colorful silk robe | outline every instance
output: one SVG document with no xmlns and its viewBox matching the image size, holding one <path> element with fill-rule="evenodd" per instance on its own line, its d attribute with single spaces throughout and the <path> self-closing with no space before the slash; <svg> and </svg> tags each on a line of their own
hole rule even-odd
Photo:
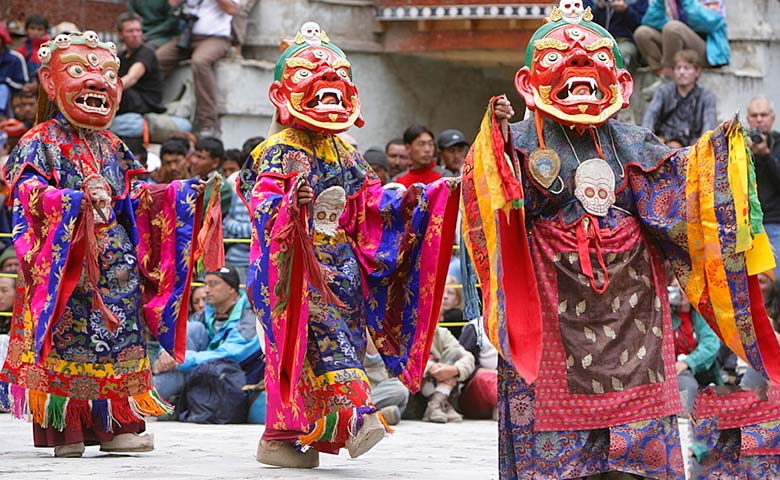
<svg viewBox="0 0 780 480">
<path fill-rule="evenodd" d="M 13 238 L 21 266 L 8 355 L 0 377 L 0 399 L 18 418 L 31 414 L 34 421 L 43 427 L 111 430 L 118 423 L 138 422 L 145 415 L 159 415 L 171 409 L 154 391 L 145 341 L 145 329 L 160 340 L 161 345 L 181 360 L 186 348 L 186 317 L 192 265 L 190 253 L 200 214 L 197 196 L 189 181 L 156 186 L 133 180 L 134 175 L 145 172 L 114 133 L 102 131 L 78 133 L 60 116 L 35 127 L 22 138 L 7 162 L 5 176 L 12 193 L 14 223 Z M 112 189 L 113 204 L 108 223 L 96 224 L 80 184 L 89 173 L 100 173 Z M 97 266 L 97 289 L 93 289 L 87 272 Z M 111 326 L 107 310 L 120 322 Z"/>
<path fill-rule="evenodd" d="M 397 375 L 411 390 L 418 390 L 436 325 L 441 295 L 454 238 L 458 195 L 444 182 L 413 186 L 404 192 L 384 190 L 368 165 L 352 147 L 335 136 L 288 128 L 270 138 L 256 148 L 241 175 L 239 189 L 249 206 L 254 226 L 247 283 L 250 298 L 266 330 L 268 413 L 267 429 L 310 433 L 301 440 L 331 453 L 343 445 L 348 436 L 346 425 L 365 407 L 369 406 L 369 383 L 362 366 L 367 328 L 392 375 Z M 345 191 L 345 205 L 324 213 L 317 203 L 323 191 L 336 185 Z M 303 180 L 315 189 L 315 202 L 298 211 L 295 191 Z M 335 222 L 329 234 L 323 233 L 322 222 Z"/>
<path fill-rule="evenodd" d="M 535 181 L 529 169 L 528 155 L 539 146 L 533 120 L 511 126 L 517 177 L 521 182 L 530 255 L 541 305 L 541 333 L 537 338 L 540 363 L 513 367 L 512 335 L 524 335 L 506 314 L 506 301 L 493 286 L 517 283 L 514 270 L 506 267 L 502 242 L 511 243 L 512 230 L 491 227 L 505 236 L 484 235 L 486 225 L 498 225 L 497 210 L 485 205 L 491 193 L 485 180 L 472 172 L 492 170 L 480 163 L 491 157 L 469 159 L 464 174 L 464 237 L 483 285 L 488 285 L 486 327 L 505 357 L 499 369 L 500 469 L 502 479 L 534 478 L 539 479 L 572 478 L 616 470 L 662 479 L 684 478 L 675 414 L 680 411 L 664 259 L 669 259 L 691 300 L 725 342 L 763 372 L 776 368 L 775 346 L 762 341 L 760 332 L 769 327 L 766 317 L 751 311 L 750 294 L 754 286 L 748 279 L 745 254 L 755 234 L 756 248 L 763 245 L 760 226 L 752 233 L 747 211 L 749 175 L 746 157 L 741 174 L 734 172 L 735 152 L 730 152 L 726 132 L 707 133 L 698 146 L 675 152 L 660 143 L 648 130 L 610 120 L 594 135 L 616 177 L 616 201 L 604 218 L 587 214 L 574 195 L 574 174 L 579 163 L 599 156 L 592 136 L 565 129 L 556 123 L 544 121 L 544 140 L 561 158 L 560 175 L 547 190 Z M 523 325 L 531 335 L 536 331 L 532 322 Z M 493 284 L 487 271 L 499 275 Z"/>
</svg>

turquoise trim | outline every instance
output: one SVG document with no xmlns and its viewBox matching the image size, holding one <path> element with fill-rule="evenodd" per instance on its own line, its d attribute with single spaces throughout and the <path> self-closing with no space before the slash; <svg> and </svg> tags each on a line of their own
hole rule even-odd
<svg viewBox="0 0 780 480">
<path fill-rule="evenodd" d="M 310 47 L 316 47 L 315 45 L 311 45 L 305 42 L 300 44 L 294 44 L 290 46 L 283 52 L 278 61 L 275 68 L 275 76 L 274 74 L 275 81 L 280 81 L 284 70 L 286 60 L 295 55 L 304 49 Z M 346 58 L 345 53 L 337 46 L 331 43 L 322 42 L 321 46 L 331 50 L 341 57 Z M 352 77 L 351 68 L 350 70 L 350 78 Z"/>
<path fill-rule="evenodd" d="M 528 44 L 526 51 L 525 66 L 530 68 L 533 60 L 534 46 L 535 41 L 545 37 L 554 30 L 560 28 L 570 25 L 569 23 L 563 20 L 558 20 L 560 21 L 547 23 L 536 30 Z M 620 69 L 624 68 L 624 59 L 616 41 L 609 32 L 600 25 L 594 22 L 582 21 L 579 25 L 603 37 L 613 40 L 613 54 L 615 58 L 617 68 Z"/>
</svg>

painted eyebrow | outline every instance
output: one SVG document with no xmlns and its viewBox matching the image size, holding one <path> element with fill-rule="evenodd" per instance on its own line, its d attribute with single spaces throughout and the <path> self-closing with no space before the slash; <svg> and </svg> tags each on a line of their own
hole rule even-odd
<svg viewBox="0 0 780 480">
<path fill-rule="evenodd" d="M 303 58 L 297 57 L 289 58 L 285 61 L 286 66 L 290 68 L 294 68 L 301 67 L 311 70 L 315 70 L 317 67 L 317 65 L 310 61 Z"/>
<path fill-rule="evenodd" d="M 613 48 L 613 40 L 606 38 L 601 38 L 586 46 L 586 50 L 591 51 L 596 50 L 603 47 L 609 48 L 609 49 Z"/>
<path fill-rule="evenodd" d="M 119 68 L 119 63 L 115 60 L 111 59 L 107 59 L 109 60 L 104 61 L 101 66 L 104 68 L 110 67 Z"/>
<path fill-rule="evenodd" d="M 551 48 L 564 51 L 568 49 L 569 45 L 557 39 L 549 38 L 545 38 L 534 41 L 534 49 L 539 50 Z"/>
<path fill-rule="evenodd" d="M 80 63 L 85 66 L 89 66 L 89 62 L 82 56 L 78 54 L 73 53 L 69 53 L 61 56 L 60 58 L 60 62 L 65 63 L 76 62 Z"/>
<path fill-rule="evenodd" d="M 351 64 L 350 63 L 347 59 L 343 58 L 340 58 L 333 62 L 332 66 L 334 69 L 337 68 L 345 67 L 347 68 L 351 68 Z"/>
</svg>

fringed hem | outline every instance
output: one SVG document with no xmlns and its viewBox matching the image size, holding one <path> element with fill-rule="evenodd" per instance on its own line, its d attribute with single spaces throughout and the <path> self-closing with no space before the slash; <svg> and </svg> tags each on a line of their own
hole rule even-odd
<svg viewBox="0 0 780 480">
<path fill-rule="evenodd" d="M 312 425 L 308 433 L 300 436 L 296 442 L 296 446 L 301 452 L 305 452 L 315 443 L 321 442 L 342 445 L 351 437 L 355 436 L 363 426 L 364 416 L 376 413 L 387 434 L 394 433 L 376 407 L 370 406 L 363 406 L 330 413 L 319 419 Z"/>
<path fill-rule="evenodd" d="M 34 422 L 44 428 L 51 427 L 61 431 L 67 428 L 80 428 L 88 426 L 107 432 L 112 432 L 115 425 L 119 425 L 143 421 L 145 416 L 156 416 L 173 412 L 173 406 L 164 401 L 154 388 L 142 394 L 118 399 L 78 400 L 54 394 L 28 389 L 24 387 L 0 382 L 0 408 L 7 410 L 16 418 Z"/>
</svg>

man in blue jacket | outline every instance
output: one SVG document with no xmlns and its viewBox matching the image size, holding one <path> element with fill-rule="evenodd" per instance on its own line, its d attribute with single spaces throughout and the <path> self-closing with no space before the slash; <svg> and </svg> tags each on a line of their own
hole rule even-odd
<svg viewBox="0 0 780 480">
<path fill-rule="evenodd" d="M 248 373 L 262 362 L 261 341 L 258 337 L 255 316 L 246 296 L 239 288 L 239 276 L 235 266 L 229 265 L 217 271 L 207 273 L 205 277 L 206 305 L 204 311 L 194 314 L 188 323 L 188 342 L 186 355 L 183 363 L 177 364 L 164 350 L 153 364 L 154 379 L 158 392 L 168 400 L 180 394 L 185 387 L 193 370 L 200 365 L 210 362 L 225 359 L 241 364 L 243 369 Z"/>
</svg>

